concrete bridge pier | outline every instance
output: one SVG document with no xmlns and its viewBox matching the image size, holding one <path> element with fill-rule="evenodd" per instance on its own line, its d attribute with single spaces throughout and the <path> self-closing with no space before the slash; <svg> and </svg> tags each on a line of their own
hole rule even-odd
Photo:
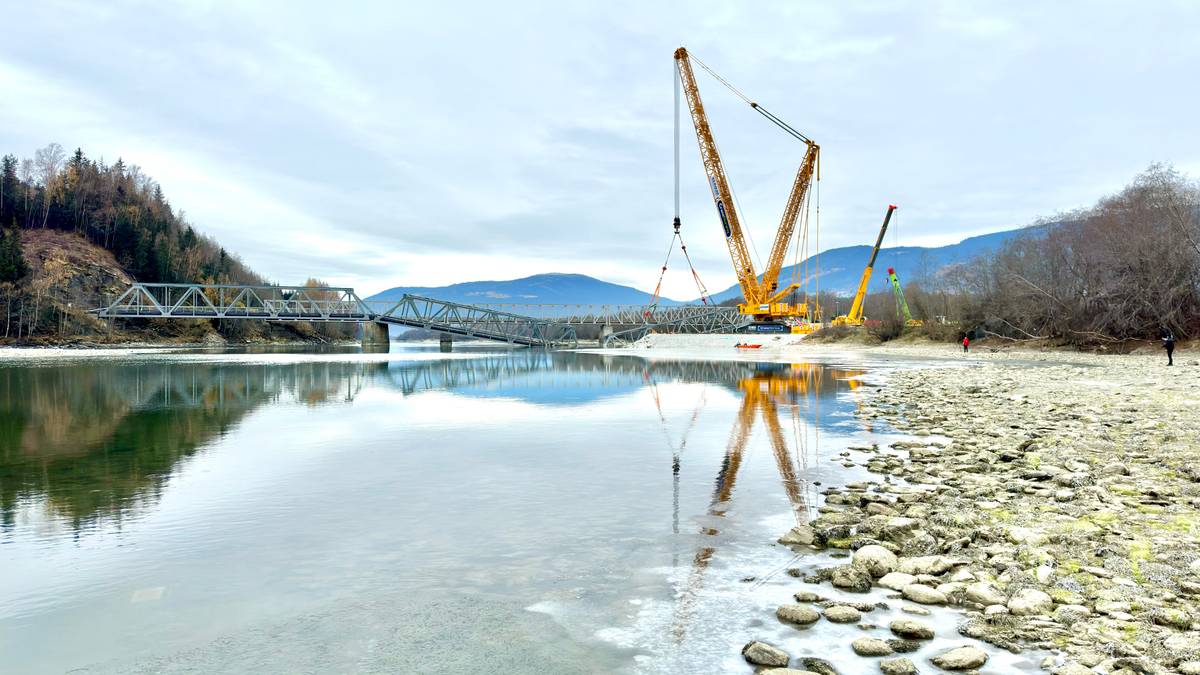
<svg viewBox="0 0 1200 675">
<path fill-rule="evenodd" d="M 612 325 L 607 323 L 601 328 L 598 340 L 600 346 L 603 346 L 606 339 L 614 333 L 614 329 Z"/>
<path fill-rule="evenodd" d="M 441 333 L 440 336 L 439 343 L 440 351 L 446 353 L 452 352 L 453 344 L 453 336 L 449 333 Z"/>
<path fill-rule="evenodd" d="M 362 327 L 362 333 L 361 344 L 364 352 L 379 353 L 387 353 L 390 349 L 390 341 L 389 328 L 387 324 L 371 321 L 361 323 Z"/>
</svg>

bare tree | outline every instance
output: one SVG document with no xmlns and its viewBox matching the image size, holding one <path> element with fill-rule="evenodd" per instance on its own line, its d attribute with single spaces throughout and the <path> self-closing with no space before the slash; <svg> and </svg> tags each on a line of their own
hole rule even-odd
<svg viewBox="0 0 1200 675">
<path fill-rule="evenodd" d="M 39 181 L 43 189 L 43 218 L 42 227 L 44 228 L 48 220 L 51 201 L 59 180 L 59 175 L 63 166 L 66 154 L 61 145 L 57 143 L 50 143 L 49 145 L 36 151 L 34 161 L 37 168 Z"/>
</svg>

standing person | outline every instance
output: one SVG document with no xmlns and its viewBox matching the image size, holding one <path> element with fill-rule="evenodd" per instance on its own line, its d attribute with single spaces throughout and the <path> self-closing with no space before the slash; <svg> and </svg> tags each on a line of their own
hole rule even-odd
<svg viewBox="0 0 1200 675">
<path fill-rule="evenodd" d="M 962 342 L 964 353 L 969 353 L 969 342 L 970 344 L 969 336 L 964 335 Z"/>
<path fill-rule="evenodd" d="M 1175 339 L 1172 333 L 1168 330 L 1164 329 L 1162 337 L 1163 344 L 1168 356 L 1168 366 L 1173 366 L 1173 353 L 1175 345 Z"/>
</svg>

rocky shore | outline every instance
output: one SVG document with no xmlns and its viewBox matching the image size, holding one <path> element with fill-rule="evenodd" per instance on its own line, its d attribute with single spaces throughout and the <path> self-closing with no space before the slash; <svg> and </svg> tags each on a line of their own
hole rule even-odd
<svg viewBox="0 0 1200 675">
<path fill-rule="evenodd" d="M 1118 356 L 1054 352 L 984 352 L 967 367 L 900 369 L 884 386 L 862 395 L 862 416 L 885 421 L 910 436 L 891 445 L 849 448 L 837 460 L 866 466 L 879 479 L 828 489 L 816 519 L 785 534 L 779 542 L 797 550 L 844 549 L 848 563 L 804 577 L 793 602 L 778 607 L 777 620 L 800 627 L 827 621 L 856 623 L 875 605 L 823 601 L 822 586 L 857 592 L 884 588 L 914 619 L 893 621 L 886 629 L 867 625 L 852 649 L 863 659 L 878 659 L 878 671 L 889 675 L 933 671 L 986 671 L 988 656 L 980 642 L 1011 651 L 1036 650 L 1050 654 L 1041 667 L 1058 675 L 1161 673 L 1200 674 L 1200 364 L 1194 351 L 1176 354 L 1176 367 L 1167 368 L 1162 352 Z M 835 665 L 816 658 L 795 659 L 771 644 L 747 643 L 742 656 L 765 674 L 837 673 Z M 916 663 L 904 656 L 935 634 L 959 634 L 960 645 Z M 921 620 L 931 604 L 961 608 L 958 625 L 931 625 Z M 934 351 L 908 347 L 900 355 Z"/>
</svg>

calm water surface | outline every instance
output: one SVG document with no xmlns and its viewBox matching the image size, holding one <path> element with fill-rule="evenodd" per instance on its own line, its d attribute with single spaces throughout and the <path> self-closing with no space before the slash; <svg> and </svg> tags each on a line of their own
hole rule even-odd
<svg viewBox="0 0 1200 675">
<path fill-rule="evenodd" d="M 830 562 L 818 555 L 799 560 L 772 541 L 818 503 L 820 485 L 865 477 L 840 466 L 845 447 L 881 439 L 857 413 L 857 391 L 882 368 L 818 362 L 768 363 L 470 349 L 447 355 L 420 348 L 393 346 L 393 354 L 162 352 L 0 360 L 0 654 L 4 672 L 487 672 L 538 673 L 750 671 L 737 654 L 749 633 L 783 642 L 797 654 L 830 655 L 829 639 L 776 625 L 772 610 L 797 589 L 785 568 Z"/>
</svg>

